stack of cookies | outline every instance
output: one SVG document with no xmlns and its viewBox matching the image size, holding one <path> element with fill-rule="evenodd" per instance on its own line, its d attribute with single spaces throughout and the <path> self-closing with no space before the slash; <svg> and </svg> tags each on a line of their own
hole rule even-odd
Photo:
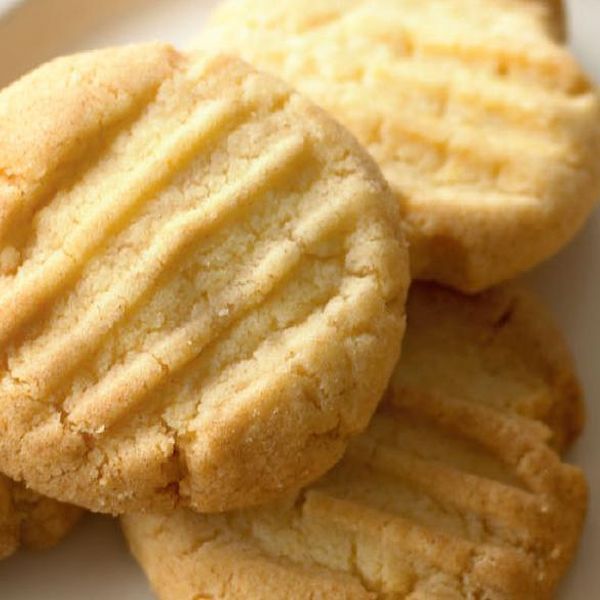
<svg viewBox="0 0 600 600">
<path fill-rule="evenodd" d="M 557 0 L 323 0 L 316 3 L 228 0 L 219 6 L 197 44 L 185 53 L 158 43 L 101 50 L 58 59 L 40 67 L 0 92 L 0 472 L 0 557 L 9 556 L 19 546 L 49 546 L 65 535 L 84 509 L 118 515 L 130 547 L 161 600 L 238 599 L 534 599 L 552 597 L 576 550 L 585 515 L 587 489 L 583 473 L 560 458 L 582 430 L 584 408 L 574 365 L 560 333 L 538 298 L 512 280 L 555 253 L 577 233 L 600 195 L 600 98 L 565 46 L 563 10 Z"/>
</svg>

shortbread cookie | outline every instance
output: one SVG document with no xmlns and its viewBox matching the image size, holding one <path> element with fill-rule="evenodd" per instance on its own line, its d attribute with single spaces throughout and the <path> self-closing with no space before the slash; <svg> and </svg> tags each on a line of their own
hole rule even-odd
<svg viewBox="0 0 600 600">
<path fill-rule="evenodd" d="M 22 485 L 14 482 L 0 475 L 0 559 L 5 558 L 13 553 L 21 546 L 32 549 L 44 549 L 52 546 L 59 542 L 70 530 L 78 520 L 82 513 L 81 509 L 46 498 L 28 490 Z"/>
<path fill-rule="evenodd" d="M 181 509 L 168 515 L 129 515 L 121 519 L 130 546 L 162 600 L 222 599 L 405 598 L 416 600 L 472 598 L 530 600 L 549 597 L 574 555 L 586 507 L 586 483 L 580 470 L 563 463 L 549 444 L 553 431 L 542 421 L 549 418 L 557 440 L 569 440 L 574 434 L 574 414 L 580 414 L 580 399 L 571 363 L 558 334 L 541 308 L 524 292 L 511 288 L 467 300 L 441 289 L 417 286 L 411 293 L 405 349 L 385 400 L 367 431 L 351 443 L 343 460 L 329 474 L 305 490 L 268 507 L 208 516 Z M 515 350 L 516 328 L 522 328 L 523 349 Z"/>
<path fill-rule="evenodd" d="M 0 266 L 0 459 L 7 474 L 46 495 L 98 511 L 114 512 L 171 508 L 179 503 L 205 512 L 252 505 L 317 478 L 341 458 L 349 438 L 366 427 L 398 358 L 404 323 L 404 303 L 409 274 L 398 208 L 377 167 L 350 134 L 284 84 L 234 58 L 180 54 L 169 46 L 156 44 L 112 49 L 59 59 L 44 66 L 0 93 Z"/>
<path fill-rule="evenodd" d="M 365 0 L 305 2 L 300 1 L 230 0 L 219 6 L 198 46 L 233 50 L 254 64 L 280 75 L 327 109 L 357 136 L 379 163 L 397 197 L 404 217 L 411 253 L 411 267 L 416 278 L 438 281 L 465 291 L 479 291 L 533 267 L 563 246 L 581 226 L 600 194 L 600 105 L 597 93 L 560 39 L 561 4 L 550 0 Z"/>
</svg>

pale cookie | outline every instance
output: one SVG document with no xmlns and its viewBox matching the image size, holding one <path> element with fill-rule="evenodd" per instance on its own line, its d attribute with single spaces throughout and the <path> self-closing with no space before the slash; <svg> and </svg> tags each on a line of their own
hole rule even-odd
<svg viewBox="0 0 600 600">
<path fill-rule="evenodd" d="M 129 515 L 121 519 L 133 552 L 162 600 L 231 599 L 356 599 L 369 598 L 526 600 L 549 598 L 574 555 L 586 508 L 586 483 L 580 470 L 564 463 L 549 445 L 553 431 L 542 422 L 548 416 L 558 440 L 570 439 L 574 432 L 573 414 L 580 414 L 580 399 L 572 365 L 563 343 L 542 309 L 524 292 L 510 288 L 469 300 L 434 287 L 416 286 L 410 296 L 405 351 L 391 383 L 390 391 L 367 431 L 351 443 L 343 461 L 330 473 L 304 491 L 265 508 L 203 516 L 181 509 L 169 515 Z M 517 326 L 521 328 L 524 348 L 514 353 Z M 527 350 L 533 356 L 521 362 Z"/>
<path fill-rule="evenodd" d="M 78 520 L 82 513 L 81 509 L 43 497 L 0 475 L 0 559 L 5 558 L 13 553 L 21 546 L 32 549 L 41 550 L 55 545 L 68 533 Z"/>
<path fill-rule="evenodd" d="M 350 437 L 365 429 L 398 358 L 403 329 L 408 269 L 397 206 L 375 163 L 343 128 L 284 84 L 231 57 L 189 56 L 159 44 L 112 49 L 60 59 L 40 68 L 0 93 L 0 255 L 4 272 L 0 280 L 0 462 L 8 475 L 41 493 L 95 510 L 110 512 L 173 508 L 176 503 L 210 511 L 253 505 L 315 479 L 341 458 Z"/>
<path fill-rule="evenodd" d="M 339 0 L 273 2 L 269 0 L 228 0 L 218 7 L 198 46 L 233 50 L 254 64 L 281 76 L 328 110 L 356 135 L 378 162 L 396 194 L 404 217 L 414 277 L 442 282 L 469 292 L 481 290 L 526 270 L 558 251 L 578 231 L 600 195 L 600 102 L 596 92 L 561 40 L 561 3 L 547 0 Z"/>
</svg>

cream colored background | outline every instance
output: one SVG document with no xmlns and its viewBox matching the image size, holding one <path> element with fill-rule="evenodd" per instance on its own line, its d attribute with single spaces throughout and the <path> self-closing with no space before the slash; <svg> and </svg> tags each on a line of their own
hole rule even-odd
<svg viewBox="0 0 600 600">
<path fill-rule="evenodd" d="M 27 0 L 0 0 L 0 86 L 5 84 L 40 62 L 62 53 L 112 44 L 165 38 L 182 46 L 200 32 L 203 20 L 217 0 Z M 591 600 L 600 596 L 600 419 L 600 210 L 596 212 L 584 232 L 558 256 L 527 277 L 545 297 L 563 326 L 577 359 L 588 400 L 589 411 L 587 431 L 570 458 L 585 467 L 591 485 L 591 507 L 582 547 L 574 568 L 564 586 L 560 597 L 569 600 Z M 152 596 L 142 575 L 128 555 L 115 523 L 105 517 L 89 517 L 64 544 L 49 553 L 38 555 L 21 554 L 0 564 L 0 599 L 5 600 L 104 600 L 108 598 L 123 600 L 151 600 Z M 600 0 L 568 0 L 573 48 L 596 80 L 600 83 Z"/>
</svg>

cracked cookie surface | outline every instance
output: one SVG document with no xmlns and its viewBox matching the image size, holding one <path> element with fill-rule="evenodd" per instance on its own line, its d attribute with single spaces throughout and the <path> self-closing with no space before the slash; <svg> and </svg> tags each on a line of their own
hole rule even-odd
<svg viewBox="0 0 600 600">
<path fill-rule="evenodd" d="M 281 76 L 326 109 L 352 131 L 376 159 L 399 201 L 410 246 L 412 272 L 416 278 L 437 281 L 468 292 L 478 291 L 522 273 L 553 254 L 573 237 L 600 196 L 600 103 L 597 93 L 562 41 L 561 3 L 544 0 L 367 0 L 274 3 L 269 0 L 229 0 L 219 5 L 197 46 L 230 49 L 257 66 Z"/>
<path fill-rule="evenodd" d="M 69 532 L 79 519 L 82 513 L 81 509 L 46 498 L 26 489 L 22 484 L 16 483 L 0 474 L 0 559 L 6 558 L 15 552 L 21 546 L 29 549 L 42 550 L 55 545 Z"/>
<path fill-rule="evenodd" d="M 506 287 L 470 299 L 431 285 L 415 284 L 411 290 L 403 354 L 384 401 L 368 429 L 351 443 L 345 457 L 332 471 L 306 489 L 263 508 L 203 516 L 182 509 L 168 515 L 126 515 L 121 520 L 131 548 L 161 600 L 223 599 L 390 598 L 415 600 L 484 598 L 490 600 L 550 599 L 576 550 L 586 507 L 586 482 L 580 470 L 561 461 L 559 454 L 582 428 L 582 400 L 571 360 L 558 331 L 536 299 L 520 288 Z"/>
<path fill-rule="evenodd" d="M 348 132 L 284 84 L 232 57 L 183 54 L 166 45 L 155 44 L 111 49 L 62 58 L 43 66 L 0 92 L 0 460 L 7 474 L 48 496 L 103 512 L 172 508 L 176 503 L 208 511 L 251 505 L 316 478 L 338 461 L 351 437 L 365 428 L 398 357 L 403 328 L 408 268 L 397 205 L 378 168 Z"/>
</svg>

